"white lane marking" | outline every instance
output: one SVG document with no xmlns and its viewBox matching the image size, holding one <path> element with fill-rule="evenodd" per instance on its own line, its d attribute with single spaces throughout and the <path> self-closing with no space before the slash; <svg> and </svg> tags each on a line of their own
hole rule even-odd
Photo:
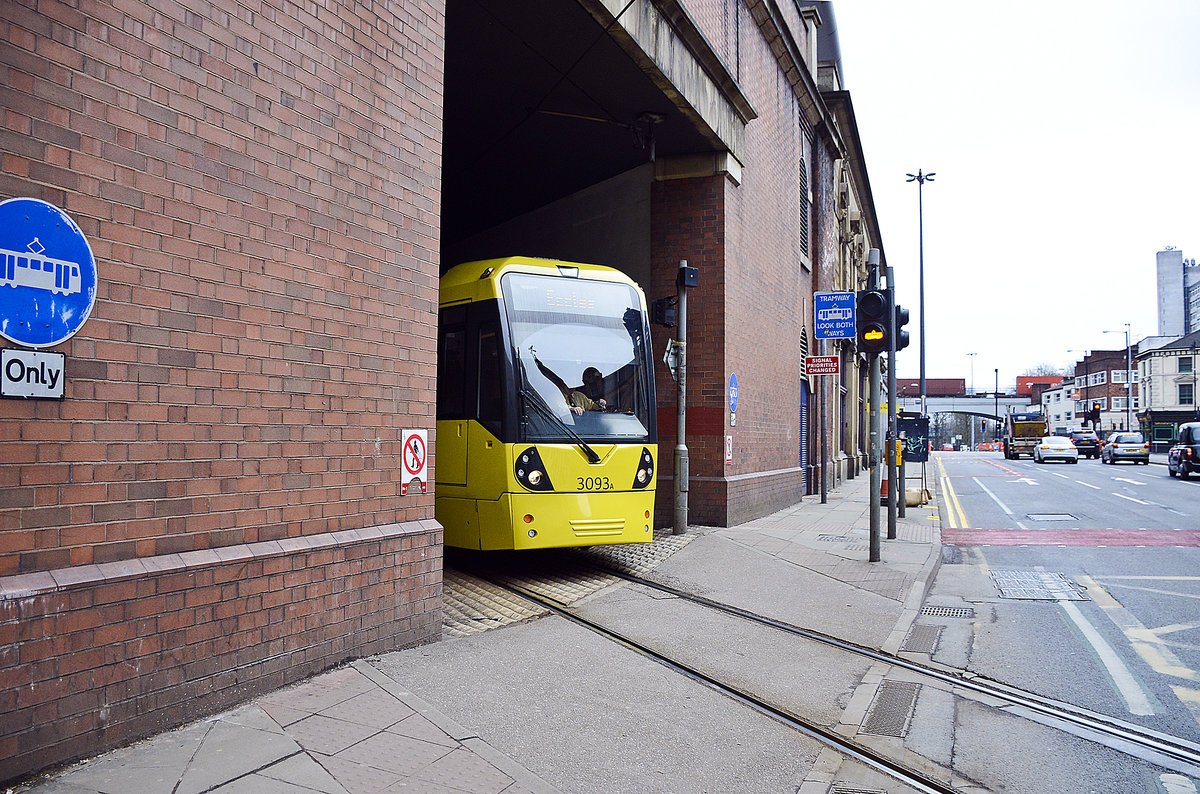
<svg viewBox="0 0 1200 794">
<path fill-rule="evenodd" d="M 1117 493 L 1113 491 L 1112 495 L 1121 498 L 1143 505 L 1150 506 L 1151 503 L 1132 497 Z"/>
<path fill-rule="evenodd" d="M 1015 518 L 1013 511 L 1006 505 L 989 489 L 977 478 L 973 478 L 974 482 L 998 504 L 1005 513 L 1012 517 L 1018 528 L 1024 530 L 1029 528 Z"/>
<path fill-rule="evenodd" d="M 1146 485 L 1146 482 L 1119 477 L 1112 477 L 1111 479 L 1114 481 L 1124 482 L 1136 485 Z"/>
<path fill-rule="evenodd" d="M 1093 489 L 1100 490 L 1100 486 L 1098 486 L 1088 483 L 1082 481 L 1076 480 L 1077 483 Z"/>
<path fill-rule="evenodd" d="M 1163 773 L 1159 775 L 1159 779 L 1162 784 L 1166 794 L 1197 794 L 1197 789 L 1193 782 L 1188 778 L 1183 775 L 1175 773 Z"/>
<path fill-rule="evenodd" d="M 1149 698 L 1120 657 L 1074 604 L 1065 600 L 1059 604 L 1080 630 L 1096 652 L 1117 688 L 1131 714 L 1147 716 L 1154 714 Z"/>
</svg>

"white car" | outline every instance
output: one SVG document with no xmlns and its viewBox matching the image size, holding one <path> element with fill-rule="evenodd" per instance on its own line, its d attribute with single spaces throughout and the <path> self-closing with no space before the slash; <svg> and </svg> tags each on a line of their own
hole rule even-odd
<svg viewBox="0 0 1200 794">
<path fill-rule="evenodd" d="M 1033 455 L 1035 462 L 1041 463 L 1057 459 L 1074 464 L 1078 462 L 1079 454 L 1077 449 L 1069 438 L 1060 436 L 1047 436 L 1042 438 L 1035 448 Z"/>
</svg>

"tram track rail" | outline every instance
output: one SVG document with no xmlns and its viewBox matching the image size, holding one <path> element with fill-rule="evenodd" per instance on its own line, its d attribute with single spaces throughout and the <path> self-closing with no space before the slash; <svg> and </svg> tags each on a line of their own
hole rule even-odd
<svg viewBox="0 0 1200 794">
<path fill-rule="evenodd" d="M 1185 774 L 1200 775 L 1200 745 L 980 676 L 967 670 L 905 658 L 695 594 L 630 573 L 610 564 L 597 564 L 593 561 L 579 566 L 590 574 L 601 573 L 706 608 L 901 670 L 945 686 L 960 696 L 969 696 L 999 704 L 1011 714 L 1062 731 L 1169 770 Z M 845 737 L 813 721 L 768 702 L 740 688 L 729 685 L 687 663 L 672 658 L 642 643 L 579 615 L 562 602 L 520 584 L 518 580 L 493 573 L 482 577 L 489 583 L 651 659 L 791 727 L 833 749 L 921 791 L 950 792 L 957 790 L 919 770 L 911 769 L 861 743 Z"/>
<path fill-rule="evenodd" d="M 1128 753 L 1131 746 L 1139 749 L 1138 757 L 1190 774 L 1200 773 L 1200 745 L 1166 734 L 1151 730 L 982 677 L 965 670 L 927 664 L 857 644 L 811 629 L 800 627 L 620 571 L 608 569 L 607 573 L 620 579 L 746 620 L 848 652 L 858 656 L 887 664 L 971 693 L 1001 701 L 1005 704 L 1032 712 L 1053 723 L 1058 722 L 1071 727 L 1076 735 L 1101 741 L 1105 745 Z"/>
<path fill-rule="evenodd" d="M 686 663 L 662 653 L 640 642 L 575 613 L 546 597 L 527 588 L 499 579 L 486 579 L 493 585 L 528 599 L 549 612 L 590 630 L 609 640 L 658 663 L 710 689 L 720 693 L 829 747 L 923 794 L 957 794 L 959 790 L 922 772 L 907 767 L 879 752 L 841 736 L 822 725 L 773 704 L 739 687 L 733 686 Z"/>
</svg>

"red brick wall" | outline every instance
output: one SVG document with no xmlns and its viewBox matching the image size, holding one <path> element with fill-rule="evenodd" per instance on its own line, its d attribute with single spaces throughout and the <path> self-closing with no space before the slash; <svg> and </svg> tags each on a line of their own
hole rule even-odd
<svg viewBox="0 0 1200 794">
<path fill-rule="evenodd" d="M 414 644 L 441 630 L 441 536 L 432 521 L 412 524 L 259 543 L 5 578 L 0 593 L 0 710 L 4 715 L 0 744 L 0 781 L 183 723 L 321 671 L 340 661 Z"/>
<path fill-rule="evenodd" d="M 688 292 L 688 378 L 686 443 L 688 447 L 690 477 L 722 474 L 723 446 L 720 430 L 724 421 L 724 396 L 712 387 L 723 371 L 725 336 L 725 176 L 716 176 L 658 182 L 652 188 L 651 247 L 652 275 L 647 300 L 677 295 L 676 281 L 680 259 L 699 270 L 699 285 Z M 659 458 L 656 523 L 663 527 L 673 523 L 674 448 L 677 442 L 677 385 L 657 355 L 656 388 L 658 399 Z M 719 525 L 724 512 L 724 488 L 713 482 L 693 482 L 689 502 L 689 523 Z M 678 329 L 653 328 L 655 350 L 665 350 L 668 338 L 678 338 Z"/>
<path fill-rule="evenodd" d="M 3 743 L 50 741 L 57 750 L 28 756 L 40 763 L 117 741 L 186 716 L 178 691 L 215 693 L 191 702 L 202 710 L 364 652 L 426 641 L 437 634 L 440 530 L 433 522 L 433 493 L 400 495 L 402 429 L 433 428 L 444 2 L 427 0 L 384 6 L 350 2 L 282 7 L 270 3 L 64 2 L 6 2 L 0 28 L 0 198 L 35 196 L 61 208 L 82 228 L 96 257 L 99 284 L 93 315 L 73 339 L 55 348 L 68 359 L 64 401 L 0 400 L 0 652 L 5 660 Z M 62 687 L 62 700 L 12 701 L 22 683 L 52 672 L 78 683 L 95 682 L 102 695 Z M 350 574 L 366 578 L 356 616 L 325 625 L 325 611 L 348 593 Z M 357 573 L 373 551 L 406 564 L 395 570 Z M 105 697 L 151 719 L 100 717 Z M 16 603 L 30 575 L 56 583 Z M 348 536 L 383 528 L 404 542 Z M 140 570 L 149 572 L 111 582 L 105 570 Z M 135 645 L 143 676 L 126 680 Z M 244 564 L 220 560 L 250 548 Z M 247 629 L 224 637 L 234 619 Z"/>
</svg>

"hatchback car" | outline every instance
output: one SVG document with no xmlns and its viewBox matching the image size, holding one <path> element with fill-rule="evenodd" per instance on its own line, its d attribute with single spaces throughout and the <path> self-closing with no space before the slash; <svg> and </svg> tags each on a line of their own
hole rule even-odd
<svg viewBox="0 0 1200 794">
<path fill-rule="evenodd" d="M 1079 451 L 1072 442 L 1070 438 L 1058 436 L 1044 436 L 1034 448 L 1033 456 L 1036 463 L 1044 463 L 1050 460 L 1061 460 L 1071 463 L 1078 463 Z"/>
<path fill-rule="evenodd" d="M 1167 456 L 1168 474 L 1172 477 L 1178 476 L 1186 480 L 1192 473 L 1200 472 L 1200 422 L 1183 423 L 1179 428 L 1177 439 L 1168 450 Z"/>
<path fill-rule="evenodd" d="M 1086 430 L 1073 431 L 1068 435 L 1071 441 L 1077 450 L 1080 456 L 1085 456 L 1093 458 L 1099 457 L 1101 448 L 1100 439 L 1094 431 Z"/>
<path fill-rule="evenodd" d="M 1124 460 L 1131 461 L 1135 463 L 1149 464 L 1149 446 L 1141 432 L 1119 432 L 1109 435 L 1101 452 L 1101 462 L 1111 464 Z"/>
</svg>

